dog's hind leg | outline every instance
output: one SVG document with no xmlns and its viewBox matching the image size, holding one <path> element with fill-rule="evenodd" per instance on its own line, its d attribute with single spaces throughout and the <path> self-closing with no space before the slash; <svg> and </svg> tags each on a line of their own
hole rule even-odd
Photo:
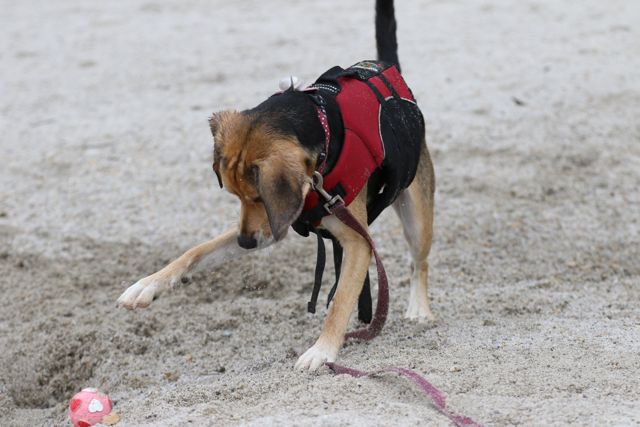
<svg viewBox="0 0 640 427">
<path fill-rule="evenodd" d="M 428 293 L 428 256 L 431 248 L 432 236 L 435 178 L 432 163 L 425 145 L 421 153 L 416 176 L 410 186 L 402 192 L 393 204 L 394 209 L 402 222 L 405 237 L 408 243 L 413 262 L 408 305 L 405 317 L 421 319 L 436 320 L 431 310 Z"/>
</svg>

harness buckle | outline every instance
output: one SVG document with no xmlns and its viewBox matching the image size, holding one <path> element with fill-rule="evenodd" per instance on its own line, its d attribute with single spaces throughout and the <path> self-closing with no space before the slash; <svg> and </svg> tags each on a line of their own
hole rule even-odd
<svg viewBox="0 0 640 427">
<path fill-rule="evenodd" d="M 344 201 L 342 197 L 340 195 L 336 195 L 330 200 L 326 203 L 324 205 L 325 210 L 330 214 L 334 214 L 331 210 L 331 208 L 337 204 L 341 204 L 340 203 L 344 205 Z"/>
<path fill-rule="evenodd" d="M 323 206 L 326 211 L 330 214 L 332 214 L 331 208 L 337 204 L 341 203 L 344 204 L 343 198 L 339 195 L 333 196 L 326 191 L 323 187 L 323 177 L 321 173 L 315 170 L 311 182 L 312 188 L 323 198 L 325 202 Z"/>
</svg>

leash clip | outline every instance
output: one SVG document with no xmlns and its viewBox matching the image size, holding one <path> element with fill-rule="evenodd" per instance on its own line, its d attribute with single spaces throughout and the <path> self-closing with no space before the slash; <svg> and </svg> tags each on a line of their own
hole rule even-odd
<svg viewBox="0 0 640 427">
<path fill-rule="evenodd" d="M 331 208 L 337 204 L 341 203 L 344 204 L 343 198 L 339 195 L 333 196 L 326 191 L 323 187 L 323 177 L 321 173 L 315 170 L 311 182 L 312 188 L 323 198 L 326 203 L 323 205 L 326 211 L 330 214 L 332 214 Z"/>
</svg>

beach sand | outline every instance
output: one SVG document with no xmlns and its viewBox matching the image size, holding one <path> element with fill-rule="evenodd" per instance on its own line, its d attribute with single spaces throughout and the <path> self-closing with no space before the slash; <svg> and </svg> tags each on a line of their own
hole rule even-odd
<svg viewBox="0 0 640 427">
<path fill-rule="evenodd" d="M 281 244 L 210 271 L 204 269 L 142 311 L 115 308 L 116 298 L 133 282 L 154 272 L 192 246 L 234 225 L 240 208 L 233 196 L 219 189 L 211 169 L 212 145 L 207 119 L 214 110 L 251 108 L 277 90 L 278 80 L 292 74 L 310 83 L 327 68 L 375 57 L 373 1 L 198 1 L 192 0 L 93 2 L 63 0 L 2 2 L 0 64 L 0 426 L 68 425 L 65 409 L 72 394 L 91 385 L 109 393 L 121 418 L 118 426 L 294 425 L 299 426 L 450 425 L 418 390 L 394 375 L 356 379 L 322 370 L 312 374 L 292 370 L 296 360 L 318 337 L 326 311 L 321 302 L 315 315 L 306 312 L 315 261 L 315 240 L 292 234 Z M 428 142 L 437 174 L 435 236 L 430 261 L 430 291 L 436 322 L 419 323 L 404 319 L 410 275 L 409 258 L 397 216 L 389 209 L 374 225 L 373 233 L 391 280 L 390 318 L 381 335 L 372 342 L 346 345 L 338 355 L 340 364 L 366 370 L 395 366 L 414 369 L 447 394 L 451 408 L 487 425 L 639 425 L 640 417 L 640 3 L 631 1 L 437 1 L 396 2 L 402 69 L 426 117 Z M 332 270 L 328 270 L 320 301 L 325 301 Z"/>
</svg>

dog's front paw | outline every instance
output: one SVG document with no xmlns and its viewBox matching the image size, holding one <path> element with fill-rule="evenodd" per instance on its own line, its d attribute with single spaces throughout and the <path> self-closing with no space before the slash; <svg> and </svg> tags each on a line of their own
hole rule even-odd
<svg viewBox="0 0 640 427">
<path fill-rule="evenodd" d="M 295 369 L 300 370 L 304 370 L 315 371 L 326 362 L 334 362 L 338 352 L 338 348 L 332 348 L 332 346 L 318 342 L 316 342 L 313 346 L 306 351 L 298 360 L 295 365 Z"/>
<path fill-rule="evenodd" d="M 168 287 L 168 283 L 164 280 L 150 276 L 140 280 L 128 288 L 117 300 L 117 306 L 126 308 L 132 310 L 138 308 L 147 308 L 157 296 Z"/>
</svg>

